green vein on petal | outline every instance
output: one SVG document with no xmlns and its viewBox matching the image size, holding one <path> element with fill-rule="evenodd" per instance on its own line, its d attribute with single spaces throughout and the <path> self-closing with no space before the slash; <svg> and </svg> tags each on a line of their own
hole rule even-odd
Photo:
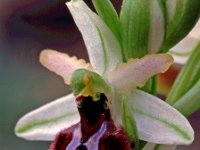
<svg viewBox="0 0 200 150">
<path fill-rule="evenodd" d="M 120 45 L 118 41 L 115 36 L 105 23 L 101 20 L 101 18 L 91 11 L 89 7 L 81 0 L 73 0 L 71 1 L 66 3 L 72 15 L 74 20 L 82 35 L 87 49 L 90 61 L 95 70 L 100 74 L 103 74 L 113 69 L 116 65 L 118 63 L 122 61 L 122 53 Z M 108 61 L 105 61 L 105 57 L 107 57 L 106 60 Z M 101 34 L 98 34 L 100 30 Z M 106 49 L 106 53 L 105 55 L 105 51 Z"/>
<path fill-rule="evenodd" d="M 185 145 L 189 144 L 193 141 L 194 137 L 194 132 L 191 126 L 186 118 L 174 108 L 158 98 L 142 91 L 138 90 L 134 90 L 131 94 L 126 94 L 129 106 L 130 106 L 137 124 L 139 139 L 153 143 L 166 144 L 172 145 L 173 144 L 177 145 L 181 144 Z"/>
<path fill-rule="evenodd" d="M 57 99 L 56 100 L 51 102 L 32 111 L 25 115 L 18 121 L 16 125 L 15 130 L 16 135 L 22 138 L 30 140 L 41 140 L 48 141 L 53 140 L 56 134 L 61 130 L 65 128 L 67 128 L 77 123 L 80 119 L 78 112 L 73 94 L 71 94 Z"/>
<path fill-rule="evenodd" d="M 102 1 L 103 0 L 92 0 L 93 3 L 96 10 L 98 14 L 101 18 L 111 30 L 120 43 L 121 46 L 121 28 L 119 18 L 117 13 L 114 7 L 110 1 L 111 0 L 104 0 L 103 4 Z"/>
<path fill-rule="evenodd" d="M 99 28 L 97 26 L 96 28 L 97 30 L 102 44 L 102 48 L 104 52 L 105 57 L 104 58 L 104 62 L 105 66 L 103 72 L 104 74 L 106 72 L 108 65 L 108 59 L 107 61 L 108 57 L 105 45 L 103 37 L 101 32 Z"/>
<path fill-rule="evenodd" d="M 146 113 L 144 113 L 140 110 L 138 109 L 134 109 L 131 111 L 135 111 L 134 112 L 139 114 L 143 116 L 144 117 L 145 117 L 161 122 L 163 124 L 164 124 L 175 131 L 175 132 L 184 138 L 184 139 L 189 141 L 192 140 L 191 136 L 186 132 L 178 126 L 176 124 L 168 122 L 168 120 L 166 120 L 150 115 Z"/>
<path fill-rule="evenodd" d="M 16 132 L 20 134 L 26 132 L 35 128 L 37 128 L 41 126 L 46 126 L 44 125 L 48 126 L 50 124 L 54 124 L 60 120 L 67 119 L 67 117 L 71 116 L 69 117 L 71 117 L 78 114 L 77 111 L 76 112 L 72 112 L 70 113 L 64 114 L 61 116 L 55 117 L 50 119 L 38 120 L 30 122 L 29 123 L 22 126 L 16 129 Z"/>
</svg>

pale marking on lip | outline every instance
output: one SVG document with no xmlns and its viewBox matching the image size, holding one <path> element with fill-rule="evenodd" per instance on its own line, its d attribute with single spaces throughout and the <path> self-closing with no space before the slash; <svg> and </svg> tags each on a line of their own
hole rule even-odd
<svg viewBox="0 0 200 150">
<path fill-rule="evenodd" d="M 74 149 L 74 146 L 79 146 L 81 144 L 85 145 L 88 148 L 86 149 L 93 150 L 98 150 L 99 145 L 99 141 L 101 137 L 102 137 L 105 132 L 107 128 L 107 125 L 105 120 L 104 122 L 101 126 L 101 127 L 96 133 L 92 135 L 86 143 L 82 143 L 80 142 L 82 137 L 81 126 L 81 124 L 78 124 L 75 128 L 74 132 L 73 133 L 73 137 L 71 141 L 67 146 L 65 150 L 70 150 Z M 78 144 L 78 145 L 75 144 L 79 143 Z"/>
</svg>

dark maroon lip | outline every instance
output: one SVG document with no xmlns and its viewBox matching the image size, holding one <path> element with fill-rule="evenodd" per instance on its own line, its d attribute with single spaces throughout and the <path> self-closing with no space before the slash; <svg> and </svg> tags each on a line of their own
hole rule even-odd
<svg viewBox="0 0 200 150">
<path fill-rule="evenodd" d="M 114 124 L 112 120 L 108 120 L 110 121 L 104 121 L 104 122 L 100 129 L 95 132 L 88 141 L 84 142 L 81 141 L 81 137 L 77 136 L 76 130 L 77 131 L 81 132 L 81 124 L 79 123 L 67 129 L 65 129 L 58 133 L 54 141 L 51 146 L 50 150 L 81 150 L 81 148 L 88 150 L 130 150 L 134 148 L 134 143 L 130 144 L 128 140 L 127 136 L 122 126 L 117 128 Z M 93 149 L 90 148 L 93 147 Z"/>
<path fill-rule="evenodd" d="M 51 150 L 72 150 L 70 149 L 79 150 L 131 150 L 131 145 L 128 141 L 128 139 L 123 127 L 116 127 L 111 117 L 110 111 L 107 105 L 108 100 L 107 99 L 105 95 L 101 93 L 100 95 L 100 99 L 98 101 L 94 101 L 90 96 L 86 97 L 82 96 L 78 96 L 76 99 L 77 105 L 78 110 L 81 118 L 79 123 L 73 126 L 58 133 L 52 145 L 51 146 Z"/>
<path fill-rule="evenodd" d="M 92 97 L 89 96 L 87 97 L 80 96 L 76 98 L 77 105 L 79 112 L 82 118 L 83 116 L 87 121 L 88 125 L 91 124 L 93 124 L 97 122 L 100 118 L 101 117 L 104 115 L 106 115 L 107 111 L 108 111 L 107 102 L 108 101 L 105 95 L 103 94 L 101 94 L 100 97 L 100 99 L 96 101 L 94 101 Z"/>
<path fill-rule="evenodd" d="M 109 110 L 107 106 L 107 101 L 108 101 L 105 95 L 104 94 L 100 94 L 100 98 L 98 101 L 94 101 L 92 97 L 90 96 L 86 97 L 82 96 L 80 96 L 76 98 L 77 106 L 81 119 L 80 121 L 81 123 L 81 127 L 82 135 L 81 142 L 83 143 L 87 142 L 88 139 L 99 130 L 103 122 L 110 119 L 110 114 Z"/>
</svg>

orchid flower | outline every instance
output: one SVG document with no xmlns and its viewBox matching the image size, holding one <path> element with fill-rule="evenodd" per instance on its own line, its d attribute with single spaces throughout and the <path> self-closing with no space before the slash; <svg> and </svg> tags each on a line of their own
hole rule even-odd
<svg viewBox="0 0 200 150">
<path fill-rule="evenodd" d="M 46 140 L 50 141 L 54 139 L 57 133 L 66 128 L 71 130 L 72 126 L 80 122 L 80 118 L 77 106 L 81 105 L 78 99 L 90 97 L 95 102 L 101 101 L 102 95 L 107 99 L 107 106 L 111 114 L 111 118 L 116 128 L 124 127 L 125 131 L 131 142 L 137 142 L 138 139 L 153 143 L 175 145 L 190 144 L 194 138 L 194 131 L 185 117 L 173 107 L 156 97 L 150 94 L 140 90 L 151 77 L 159 73 L 163 73 L 170 67 L 173 62 L 172 57 L 168 54 L 147 54 L 150 53 L 165 52 L 182 38 L 188 31 L 183 34 L 179 34 L 174 28 L 173 17 L 169 18 L 168 22 L 172 21 L 172 25 L 167 33 L 168 37 L 165 37 L 163 21 L 160 14 L 153 11 L 151 14 L 153 18 L 149 38 L 144 40 L 144 48 L 140 40 L 140 46 L 131 44 L 131 40 L 138 42 L 136 39 L 129 39 L 128 33 L 132 31 L 135 37 L 139 33 L 134 33 L 140 31 L 137 25 L 133 32 L 124 21 L 126 20 L 130 10 L 122 9 L 121 15 L 122 27 L 124 33 L 121 37 L 118 31 L 120 25 L 116 17 L 116 13 L 109 11 L 114 16 L 110 23 L 109 20 L 105 19 L 100 7 L 94 2 L 99 13 L 100 17 L 90 10 L 82 0 L 73 0 L 66 3 L 82 35 L 88 52 L 90 63 L 86 63 L 86 61 L 54 50 L 43 50 L 40 55 L 40 61 L 45 67 L 61 76 L 66 84 L 71 86 L 73 93 L 63 97 L 59 98 L 52 102 L 32 111 L 20 119 L 17 124 L 15 130 L 17 136 L 30 140 Z M 155 0 L 150 7 L 155 8 L 159 7 L 159 12 L 163 11 Z M 134 1 L 125 0 L 122 8 L 125 8 Z M 99 130 L 97 138 L 104 131 L 104 124 L 102 124 Z M 74 136 L 80 135 L 79 128 L 74 128 Z M 153 17 L 158 17 L 158 25 L 155 29 L 154 25 L 157 19 Z M 134 53 L 130 50 L 140 48 L 139 52 Z M 157 36 L 156 28 L 163 31 Z M 167 7 L 171 7 L 173 2 L 169 0 Z M 168 40 L 175 34 L 174 40 Z M 135 5 L 140 5 L 143 3 L 139 2 Z M 147 5 L 147 0 L 142 2 Z M 115 27 L 111 26 L 116 21 Z M 136 15 L 136 21 L 140 18 Z M 123 42 L 119 41 L 123 36 Z M 146 27 L 141 25 L 141 29 Z M 175 15 L 170 12 L 169 15 Z M 145 47 L 149 43 L 149 47 Z"/>
</svg>

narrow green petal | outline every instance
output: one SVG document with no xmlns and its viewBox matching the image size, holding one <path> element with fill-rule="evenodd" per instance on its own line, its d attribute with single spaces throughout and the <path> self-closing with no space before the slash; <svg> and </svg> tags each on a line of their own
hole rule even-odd
<svg viewBox="0 0 200 150">
<path fill-rule="evenodd" d="M 47 104 L 37 109 L 32 111 L 21 118 L 17 123 L 15 130 L 16 135 L 25 139 L 32 140 L 40 140 L 49 141 L 53 140 L 56 134 L 61 130 L 65 128 L 67 128 L 78 122 L 80 119 L 77 109 L 75 101 L 75 97 L 71 94 L 67 96 L 65 96 Z"/>
<path fill-rule="evenodd" d="M 133 115 L 129 105 L 128 104 L 126 98 L 123 98 L 122 101 L 122 120 L 123 126 L 125 130 L 127 135 L 128 135 L 128 138 L 130 143 L 135 143 L 136 147 L 140 146 L 138 145 L 139 143 L 138 144 L 139 140 L 138 138 L 137 127 L 136 122 Z"/>
<path fill-rule="evenodd" d="M 197 111 L 200 107 L 200 93 L 199 95 L 200 91 L 200 78 L 199 76 L 199 81 L 188 91 L 179 99 L 178 100 L 173 106 L 183 114 L 186 116 L 190 116 L 193 112 Z"/>
<path fill-rule="evenodd" d="M 92 0 L 93 3 L 96 10 L 98 14 L 105 23 L 110 29 L 113 33 L 120 43 L 121 43 L 121 29 L 120 24 L 119 17 L 114 7 L 110 1 L 111 0 L 104 0 L 102 4 L 102 0 Z"/>
<path fill-rule="evenodd" d="M 71 1 L 66 3 L 72 15 L 74 20 L 82 35 L 86 46 L 91 64 L 98 73 L 103 74 L 113 69 L 116 65 L 118 63 L 122 61 L 122 56 L 120 44 L 112 32 L 102 20 L 93 12 L 90 9 L 82 0 L 73 0 Z"/>
<path fill-rule="evenodd" d="M 165 144 L 170 145 L 174 145 L 191 144 L 194 138 L 194 132 L 191 126 L 186 118 L 174 108 L 158 98 L 142 91 L 138 90 L 134 90 L 131 94 L 126 95 L 127 101 L 128 99 L 128 104 L 133 112 L 137 125 L 139 139 L 153 143 Z"/>
<path fill-rule="evenodd" d="M 199 43 L 193 52 L 188 61 L 186 65 L 184 66 L 176 80 L 168 96 L 166 101 L 171 105 L 175 104 L 178 100 L 188 92 L 196 83 L 199 80 L 200 76 L 200 43 Z M 192 104 L 192 99 L 191 102 Z"/>
<path fill-rule="evenodd" d="M 175 45 L 189 33 L 192 28 L 193 28 L 199 17 L 200 11 L 200 1 L 198 0 L 167 0 L 166 3 L 166 13 L 167 18 L 166 25 L 166 35 L 164 43 L 161 48 L 160 51 L 161 52 L 165 52 L 167 51 Z"/>
</svg>

